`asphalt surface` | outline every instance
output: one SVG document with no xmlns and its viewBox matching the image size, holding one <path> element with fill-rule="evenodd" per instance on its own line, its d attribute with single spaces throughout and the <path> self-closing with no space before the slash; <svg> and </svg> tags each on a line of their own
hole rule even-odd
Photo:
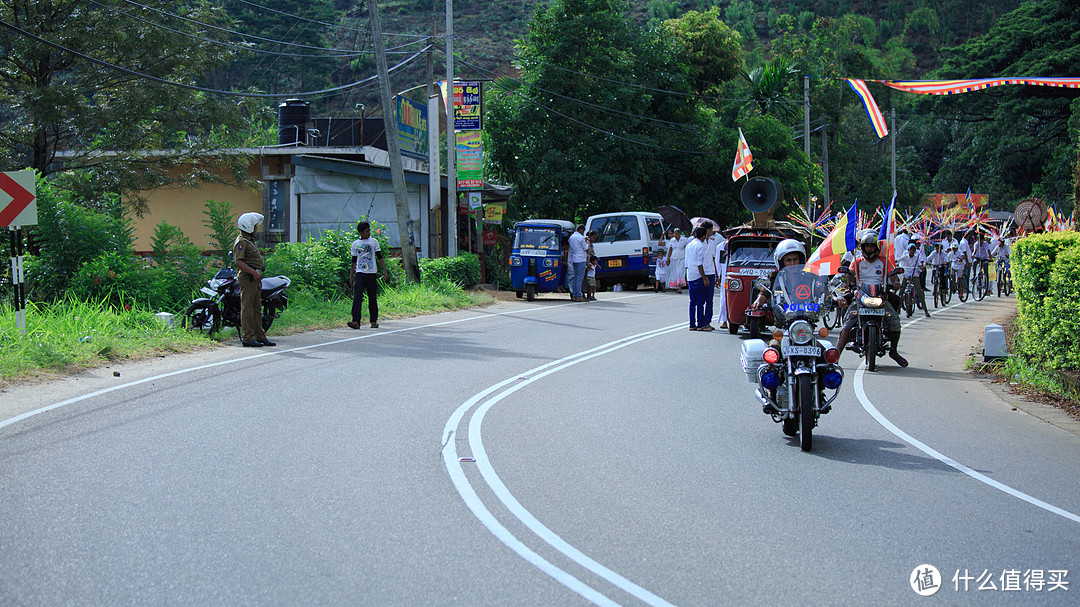
<svg viewBox="0 0 1080 607">
<path fill-rule="evenodd" d="M 599 302 L 575 305 L 554 297 L 381 324 L 381 329 L 327 331 L 277 339 L 277 349 L 233 349 L 152 361 L 0 392 L 0 605 L 196 604 L 201 605 L 517 605 L 974 604 L 1072 604 L 1080 541 L 1080 432 L 1070 419 L 1010 394 L 962 370 L 986 323 L 1005 315 L 1015 302 L 993 298 L 953 307 L 905 328 L 902 349 L 912 366 L 902 370 L 886 359 L 874 374 L 859 370 L 860 359 L 845 353 L 846 382 L 832 413 L 822 418 L 809 454 L 762 413 L 738 364 L 740 338 L 723 332 L 693 333 L 686 331 L 686 294 L 603 293 Z M 908 578 L 923 563 L 940 570 L 940 591 L 926 599 L 915 593 Z"/>
</svg>

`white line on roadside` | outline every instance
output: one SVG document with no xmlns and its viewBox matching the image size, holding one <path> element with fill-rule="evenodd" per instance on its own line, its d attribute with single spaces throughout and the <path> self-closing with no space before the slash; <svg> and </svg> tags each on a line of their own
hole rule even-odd
<svg viewBox="0 0 1080 607">
<path fill-rule="evenodd" d="M 31 417 L 59 408 L 116 391 L 186 373 L 272 356 L 335 345 L 365 339 L 392 334 L 517 314 L 555 309 L 571 305 L 585 305 L 580 302 L 568 302 L 540 308 L 532 308 L 487 314 L 482 314 L 470 317 L 384 331 L 291 348 L 279 349 L 241 357 L 182 369 L 145 378 L 109 387 L 29 411 L 5 420 L 0 421 L 0 429 Z M 605 299 L 601 301 L 615 301 L 623 299 L 646 296 L 638 294 Z"/>
<path fill-rule="evenodd" d="M 483 478 L 499 500 L 512 514 L 542 540 L 579 565 L 649 605 L 671 607 L 669 602 L 632 582 L 579 551 L 538 520 L 513 496 L 492 467 L 483 444 L 481 430 L 483 419 L 489 409 L 505 397 L 550 374 L 641 341 L 683 329 L 687 325 L 680 323 L 675 325 L 637 334 L 553 361 L 502 381 L 475 395 L 460 406 L 449 418 L 443 432 L 443 459 L 451 478 L 463 499 L 474 514 L 497 538 L 529 562 L 580 595 L 598 605 L 616 605 L 612 601 L 595 589 L 555 566 L 527 546 L 500 523 L 479 498 L 464 472 L 459 460 L 453 435 L 466 413 L 479 403 L 484 403 L 473 412 L 468 424 L 467 435 L 471 453 Z M 489 399 L 490 394 L 503 390 Z"/>
<path fill-rule="evenodd" d="M 856 395 L 865 410 L 880 424 L 897 437 L 935 459 L 979 481 L 1031 504 L 1080 524 L 1080 516 L 1038 499 L 1030 495 L 1006 485 L 953 460 L 906 433 L 885 417 L 873 404 L 866 395 L 864 387 L 864 377 L 866 370 L 865 358 L 857 369 L 853 385 Z M 970 299 L 966 302 L 959 302 L 937 311 L 943 312 L 959 306 L 977 301 Z M 905 323 L 903 329 L 927 318 L 923 316 Z"/>
</svg>

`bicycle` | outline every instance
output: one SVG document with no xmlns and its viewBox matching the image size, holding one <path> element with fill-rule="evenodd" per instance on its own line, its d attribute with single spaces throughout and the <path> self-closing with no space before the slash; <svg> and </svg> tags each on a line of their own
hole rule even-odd
<svg viewBox="0 0 1080 607">
<path fill-rule="evenodd" d="M 977 301 L 982 301 L 989 292 L 988 271 L 988 260 L 976 260 L 971 279 L 970 292 Z"/>
<path fill-rule="evenodd" d="M 966 302 L 968 295 L 966 286 L 961 273 L 960 276 L 955 268 L 951 268 L 949 280 L 952 292 L 956 294 L 960 302 Z"/>
<path fill-rule="evenodd" d="M 951 298 L 950 284 L 949 277 L 949 271 L 945 265 L 935 266 L 933 277 L 934 293 L 933 291 L 935 308 L 939 307 L 939 302 L 942 307 L 947 306 Z"/>
<path fill-rule="evenodd" d="M 996 263 L 997 285 L 997 291 L 998 297 L 1001 297 L 1003 292 L 1005 297 L 1010 296 L 1012 288 L 1011 270 L 1008 263 L 1002 259 L 998 259 Z"/>
</svg>

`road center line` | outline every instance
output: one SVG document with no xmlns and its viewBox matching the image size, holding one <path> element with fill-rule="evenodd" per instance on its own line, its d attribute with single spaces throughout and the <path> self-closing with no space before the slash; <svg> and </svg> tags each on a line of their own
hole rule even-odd
<svg viewBox="0 0 1080 607">
<path fill-rule="evenodd" d="M 855 393 L 865 410 L 880 424 L 898 438 L 943 463 L 981 482 L 1045 510 L 1080 524 L 1080 516 L 1038 499 L 1028 494 L 1006 485 L 968 467 L 937 451 L 903 431 L 884 416 L 873 404 L 866 395 L 864 387 L 864 377 L 867 366 L 864 358 L 856 372 L 853 384 Z M 904 324 L 903 329 L 927 318 L 926 317 L 919 317 Z M 943 312 L 972 301 L 960 302 L 937 311 Z"/>
<path fill-rule="evenodd" d="M 484 417 L 490 408 L 507 396 L 544 377 L 590 359 L 606 354 L 641 341 L 683 329 L 686 323 L 674 325 L 634 335 L 556 360 L 491 386 L 463 403 L 449 419 L 444 430 L 444 462 L 459 493 L 477 518 L 501 541 L 521 556 L 564 585 L 597 604 L 614 604 L 604 595 L 543 558 L 510 533 L 483 504 L 465 475 L 457 455 L 456 444 L 451 438 L 467 411 L 487 398 L 473 413 L 468 423 L 467 435 L 470 449 L 485 482 L 509 512 L 542 540 L 579 565 L 649 605 L 665 607 L 673 607 L 669 602 L 632 582 L 579 551 L 538 520 L 513 496 L 492 467 L 483 444 L 481 429 Z M 594 600 L 594 595 L 599 595 L 604 602 Z M 488 396 L 499 390 L 503 390 L 489 399 Z"/>
</svg>

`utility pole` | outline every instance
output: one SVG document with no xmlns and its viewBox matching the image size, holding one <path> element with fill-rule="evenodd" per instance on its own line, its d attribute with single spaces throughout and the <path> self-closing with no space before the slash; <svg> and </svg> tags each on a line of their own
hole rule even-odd
<svg viewBox="0 0 1080 607">
<path fill-rule="evenodd" d="M 891 142 L 891 180 L 893 193 L 897 191 L 896 162 L 896 139 L 897 137 L 895 121 L 895 107 L 891 109 L 891 122 L 890 126 Z"/>
<path fill-rule="evenodd" d="M 437 16 L 438 0 L 432 0 L 433 4 L 432 21 L 432 36 L 429 42 L 430 47 L 427 54 L 427 62 L 426 93 L 428 113 L 428 194 L 427 217 L 430 218 L 433 210 L 439 208 L 441 201 L 441 190 L 439 176 L 440 160 L 438 126 L 439 122 L 438 97 L 434 89 L 434 48 L 437 32 Z M 425 223 L 430 227 L 425 231 L 423 240 L 426 244 L 424 252 L 428 258 L 434 258 L 441 255 L 441 248 L 431 242 L 431 220 Z"/>
<path fill-rule="evenodd" d="M 453 0 L 446 0 L 446 83 L 447 97 L 446 101 L 447 177 L 447 190 L 448 212 L 447 222 L 448 240 L 448 257 L 457 257 L 458 231 L 458 211 L 456 185 L 456 137 L 454 128 L 453 93 L 454 74 L 453 61 Z"/>
<path fill-rule="evenodd" d="M 810 80 L 808 75 L 804 75 L 804 151 L 809 162 L 810 154 L 810 109 L 809 86 Z M 806 199 L 807 216 L 810 217 L 812 213 L 811 211 L 810 192 L 808 188 Z"/>
<path fill-rule="evenodd" d="M 368 0 L 367 4 L 369 9 L 374 42 L 381 101 L 383 108 L 383 117 L 393 186 L 399 236 L 407 281 L 418 284 L 420 280 L 415 248 L 410 239 L 411 232 L 406 188 L 396 121 L 390 85 L 377 0 Z"/>
<path fill-rule="evenodd" d="M 827 122 L 822 127 L 822 155 L 823 177 L 823 187 L 824 193 L 823 208 L 827 207 L 831 201 L 830 194 L 829 164 L 828 149 Z"/>
</svg>

